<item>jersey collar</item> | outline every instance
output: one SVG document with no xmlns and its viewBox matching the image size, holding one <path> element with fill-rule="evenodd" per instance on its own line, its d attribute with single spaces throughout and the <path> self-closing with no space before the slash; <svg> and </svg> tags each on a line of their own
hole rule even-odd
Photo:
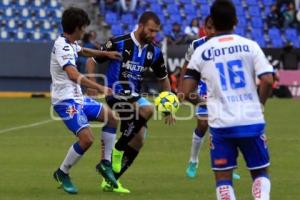
<svg viewBox="0 0 300 200">
<path fill-rule="evenodd" d="M 136 46 L 139 46 L 137 47 L 141 49 L 146 47 L 149 45 L 147 44 L 146 44 L 143 46 L 138 42 L 134 34 L 134 32 L 131 32 L 130 35 Z"/>
</svg>

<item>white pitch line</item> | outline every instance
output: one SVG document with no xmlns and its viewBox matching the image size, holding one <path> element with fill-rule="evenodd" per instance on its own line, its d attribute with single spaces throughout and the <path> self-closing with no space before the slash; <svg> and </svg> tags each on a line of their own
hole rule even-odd
<svg viewBox="0 0 300 200">
<path fill-rule="evenodd" d="M 0 134 L 6 133 L 9 132 L 18 130 L 23 129 L 34 127 L 49 123 L 55 120 L 50 119 L 46 119 L 48 120 L 45 120 L 37 122 L 30 124 L 19 126 L 6 129 L 2 130 L 0 130 Z"/>
</svg>

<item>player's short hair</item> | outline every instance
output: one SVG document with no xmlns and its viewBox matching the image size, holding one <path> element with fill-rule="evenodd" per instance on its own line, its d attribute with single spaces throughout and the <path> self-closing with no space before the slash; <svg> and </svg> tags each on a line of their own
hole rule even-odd
<svg viewBox="0 0 300 200">
<path fill-rule="evenodd" d="M 237 22 L 236 10 L 233 4 L 230 0 L 216 0 L 213 4 L 210 10 L 210 14 L 215 28 L 217 31 L 232 31 Z"/>
<path fill-rule="evenodd" d="M 150 11 L 147 11 L 143 13 L 140 17 L 138 23 L 141 24 L 146 24 L 149 20 L 153 20 L 157 25 L 160 25 L 161 23 L 159 18 L 155 13 Z"/>
<path fill-rule="evenodd" d="M 76 28 L 76 27 L 80 28 L 84 26 L 88 26 L 90 24 L 90 20 L 86 12 L 80 8 L 70 7 L 63 12 L 61 24 L 62 24 L 63 32 L 70 34 L 74 33 Z"/>
</svg>

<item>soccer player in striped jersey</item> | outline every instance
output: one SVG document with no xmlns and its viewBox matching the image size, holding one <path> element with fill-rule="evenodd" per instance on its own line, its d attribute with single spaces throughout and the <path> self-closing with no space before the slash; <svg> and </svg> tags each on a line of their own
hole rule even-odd
<svg viewBox="0 0 300 200">
<path fill-rule="evenodd" d="M 190 156 L 188 166 L 186 170 L 186 175 L 191 178 L 196 177 L 199 160 L 199 155 L 201 147 L 203 143 L 203 139 L 208 128 L 207 117 L 208 113 L 206 105 L 200 105 L 202 106 L 197 106 L 196 110 L 197 122 L 197 126 L 194 130 L 192 138 L 192 142 Z M 214 34 L 214 29 L 211 17 L 207 16 L 204 23 L 204 28 L 206 36 L 200 38 L 195 40 L 191 43 L 185 56 L 185 63 L 182 69 L 180 79 L 180 83 L 183 82 L 183 78 L 192 55 L 196 48 L 200 46 L 210 39 Z M 204 99 L 206 99 L 207 93 L 207 88 L 206 84 L 203 79 L 199 81 L 197 92 L 199 96 Z M 234 172 L 232 177 L 235 179 L 240 179 L 240 176 Z M 182 88 L 182 84 L 180 84 L 179 90 L 179 94 L 183 92 L 181 90 Z"/>
<path fill-rule="evenodd" d="M 114 109 L 119 113 L 121 121 L 121 136 L 118 140 L 113 151 L 112 163 L 116 178 L 119 179 L 131 165 L 134 161 L 143 145 L 144 141 L 145 133 L 147 129 L 147 122 L 152 116 L 154 111 L 153 105 L 144 97 L 140 94 L 144 76 L 144 72 L 149 69 L 153 70 L 158 82 L 161 87 L 162 91 L 170 91 L 171 89 L 167 71 L 164 61 L 163 55 L 159 47 L 153 43 L 155 37 L 160 28 L 160 20 L 156 14 L 148 11 L 143 13 L 140 17 L 137 29 L 131 33 L 116 37 L 107 42 L 103 49 L 107 51 L 117 51 L 122 53 L 123 61 L 110 60 L 109 66 L 106 73 L 107 81 L 107 86 L 113 88 L 113 95 L 107 95 L 106 100 L 109 106 Z M 129 190 L 119 185 L 119 189 L 112 189 L 112 192 L 129 193 Z M 106 191 L 111 191 L 110 184 L 103 182 L 101 187 Z M 174 122 L 172 116 L 170 115 L 165 118 L 166 122 L 171 124 Z M 100 63 L 108 59 L 95 58 L 96 61 Z"/>
<path fill-rule="evenodd" d="M 80 86 L 83 86 L 95 89 L 100 92 L 108 95 L 112 94 L 112 89 L 98 84 L 88 79 L 78 72 L 76 65 L 76 61 L 79 54 L 85 56 L 96 56 L 107 57 L 111 59 L 121 59 L 121 55 L 117 52 L 107 52 L 80 47 L 77 42 L 82 38 L 86 27 L 91 23 L 86 12 L 79 8 L 70 7 L 64 11 L 62 17 L 62 22 L 63 34 L 56 39 L 51 54 L 50 69 L 52 81 L 51 90 L 52 104 L 54 109 L 70 131 L 78 138 L 78 141 L 71 145 L 63 162 L 53 175 L 55 179 L 66 192 L 76 194 L 78 191 L 77 187 L 72 183 L 69 174 L 70 170 L 82 157 L 92 144 L 94 139 L 92 132 L 89 126 L 89 121 L 94 121 L 105 122 L 101 135 L 103 153 L 96 168 L 103 177 L 115 187 L 117 187 L 117 182 L 112 171 L 111 160 L 112 149 L 115 141 L 116 133 L 118 122 L 114 116 L 110 108 L 90 98 L 83 95 Z"/>
<path fill-rule="evenodd" d="M 232 33 L 237 21 L 235 8 L 231 1 L 225 0 L 219 0 L 214 2 L 211 8 L 211 16 L 216 32 L 212 38 L 196 49 L 189 63 L 183 85 L 183 89 L 186 98 L 195 90 L 201 77 L 207 83 L 207 96 L 208 120 L 211 136 L 210 140 L 211 164 L 213 170 L 215 174 L 216 186 L 216 195 L 218 200 L 234 200 L 236 199 L 232 183 L 232 177 L 233 169 L 237 167 L 237 159 L 239 150 L 242 154 L 252 177 L 252 195 L 255 200 L 269 200 L 271 185 L 269 177 L 268 168 L 270 164 L 265 132 L 265 122 L 262 107 L 266 102 L 269 95 L 272 89 L 273 79 L 273 68 L 269 63 L 264 54 L 257 43 L 253 41 Z M 257 92 L 255 81 L 255 75 L 260 79 L 259 94 Z M 201 102 L 200 98 L 196 97 L 191 100 L 195 104 Z"/>
</svg>

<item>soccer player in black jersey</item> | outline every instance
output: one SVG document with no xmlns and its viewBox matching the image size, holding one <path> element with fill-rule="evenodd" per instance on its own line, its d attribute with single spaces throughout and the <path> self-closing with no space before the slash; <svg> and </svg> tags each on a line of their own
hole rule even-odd
<svg viewBox="0 0 300 200">
<path fill-rule="evenodd" d="M 159 47 L 152 43 L 157 33 L 160 29 L 160 21 L 156 14 L 152 12 L 145 12 L 140 17 L 137 30 L 128 34 L 111 39 L 102 48 L 102 50 L 111 51 L 117 51 L 121 53 L 123 57 L 123 61 L 110 60 L 109 66 L 106 74 L 107 80 L 107 86 L 113 89 L 114 95 L 105 97 L 109 106 L 118 112 L 121 120 L 121 131 L 122 135 L 116 143 L 113 152 L 112 164 L 116 179 L 117 179 L 125 172 L 135 159 L 143 145 L 147 122 L 153 114 L 154 110 L 153 105 L 145 98 L 140 95 L 140 91 L 144 76 L 144 72 L 149 68 L 153 70 L 163 91 L 170 91 L 171 89 L 167 71 L 164 61 L 162 52 Z M 117 192 L 125 192 L 129 193 L 129 191 L 121 186 L 116 189 L 110 187 L 107 183 L 103 182 L 101 187 L 105 190 L 110 190 Z M 173 124 L 174 120 L 171 115 L 166 116 L 166 123 Z M 93 58 L 99 63 L 106 61 L 102 58 Z"/>
</svg>

